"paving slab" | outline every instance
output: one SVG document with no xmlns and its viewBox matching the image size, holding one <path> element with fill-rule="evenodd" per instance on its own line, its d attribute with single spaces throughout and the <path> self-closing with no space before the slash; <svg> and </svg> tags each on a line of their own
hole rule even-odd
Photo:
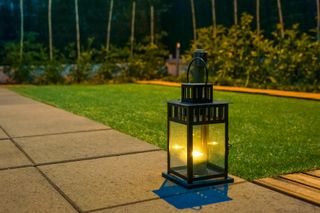
<svg viewBox="0 0 320 213">
<path fill-rule="evenodd" d="M 55 190 L 35 168 L 32 167 L 28 168 L 24 168 L 0 171 L 0 212 L 10 213 L 23 212 L 23 213 L 50 212 L 54 213 L 55 212 L 59 213 L 64 212 L 76 212 L 72 206 Z"/>
<path fill-rule="evenodd" d="M 117 155 L 136 152 L 159 150 L 159 148 L 137 139 L 114 130 L 103 130 L 105 131 L 84 132 L 64 134 L 45 136 L 18 138 L 14 139 L 34 161 L 36 164 L 49 163 L 80 159 L 91 158 L 103 156 Z"/>
<path fill-rule="evenodd" d="M 134 202 L 138 202 L 150 199 L 156 199 L 158 196 L 151 191 L 159 189 L 165 180 L 162 178 L 161 173 L 166 170 L 166 152 L 162 151 L 151 152 L 103 158 L 92 160 L 58 164 L 39 167 L 71 200 L 77 204 L 82 211 L 86 211 L 126 204 Z M 240 178 L 235 181 L 242 181 Z"/>
<path fill-rule="evenodd" d="M 5 87 L 0 85 L 0 96 L 11 96 L 9 95 L 14 96 L 15 96 L 18 94 L 10 90 Z"/>
<path fill-rule="evenodd" d="M 8 138 L 8 137 L 2 129 L 0 127 L 0 140 L 3 139 Z"/>
<path fill-rule="evenodd" d="M 135 213 L 145 212 L 156 213 L 191 212 L 201 212 L 206 213 L 219 212 L 223 213 L 227 212 L 252 213 L 266 212 L 271 213 L 271 212 L 306 213 L 316 213 L 320 211 L 320 208 L 318 207 L 273 191 L 248 182 L 245 183 L 233 184 L 229 186 L 228 196 L 233 200 L 202 206 L 200 210 L 190 209 L 178 209 L 161 199 L 142 202 L 124 206 L 97 211 L 99 213 L 124 213 L 128 212 Z"/>
<path fill-rule="evenodd" d="M 0 87 L 0 106 L 14 105 L 25 104 L 37 104 L 40 102 L 37 102 L 29 98 L 18 95 L 15 93 L 5 89 L 1 89 Z"/>
<path fill-rule="evenodd" d="M 24 154 L 9 140 L 0 140 L 0 169 L 4 169 L 8 168 L 24 166 L 32 165 L 32 161 L 31 163 Z"/>
<path fill-rule="evenodd" d="M 59 133 L 77 131 L 83 131 L 109 128 L 102 124 L 95 122 L 91 120 L 65 111 L 48 105 L 39 103 L 39 104 L 28 105 L 24 104 L 16 105 L 8 105 L 0 106 L 0 123 L 1 125 L 11 137 L 18 137 L 27 136 Z"/>
<path fill-rule="evenodd" d="M 79 206 L 82 211 L 86 211 L 91 210 L 134 202 L 140 201 L 152 198 L 156 198 L 156 195 L 151 191 L 159 188 L 164 180 L 160 175 L 166 168 L 166 153 L 162 151 L 153 152 L 112 157 L 68 163 L 44 166 L 39 167 L 71 200 Z"/>
</svg>

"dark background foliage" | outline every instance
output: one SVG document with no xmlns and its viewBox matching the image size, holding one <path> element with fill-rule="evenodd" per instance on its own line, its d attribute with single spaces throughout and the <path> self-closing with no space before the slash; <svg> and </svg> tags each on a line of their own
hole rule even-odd
<svg viewBox="0 0 320 213">
<path fill-rule="evenodd" d="M 150 19 L 149 8 L 150 1 L 155 5 L 156 33 L 163 31 L 167 32 L 168 37 L 163 37 L 162 41 L 169 49 L 173 54 L 176 41 L 182 42 L 182 50 L 188 50 L 192 36 L 192 28 L 190 0 L 136 0 L 137 4 L 135 37 L 138 41 L 148 35 L 150 30 L 149 17 Z M 79 0 L 79 13 L 80 21 L 81 43 L 85 43 L 89 37 L 95 37 L 93 47 L 97 48 L 105 44 L 109 0 Z M 61 51 L 71 42 L 75 42 L 75 37 L 74 0 L 52 0 L 52 6 L 53 36 L 54 46 Z M 292 0 L 288 1 L 282 1 L 284 19 L 286 27 L 290 27 L 295 23 L 300 23 L 300 30 L 305 32 L 316 27 L 316 4 L 315 0 Z M 0 65 L 3 57 L 4 42 L 19 40 L 20 25 L 19 0 L 0 0 L 0 55 Z M 25 32 L 38 32 L 38 41 L 46 46 L 48 43 L 48 21 L 47 16 L 48 4 L 47 0 L 24 0 Z M 111 44 L 122 48 L 129 41 L 130 31 L 131 5 L 131 0 L 122 0 L 120 1 L 114 1 L 114 7 L 111 37 Z M 261 27 L 267 36 L 276 29 L 277 17 L 277 5 L 276 0 L 261 0 Z M 221 1 L 217 0 L 216 3 L 217 23 L 228 27 L 233 24 L 233 0 L 225 0 Z M 212 24 L 211 11 L 211 0 L 197 0 L 195 3 L 197 24 L 197 28 L 208 26 Z M 238 0 L 238 10 L 239 16 L 243 11 L 255 16 L 255 1 L 251 0 Z"/>
</svg>

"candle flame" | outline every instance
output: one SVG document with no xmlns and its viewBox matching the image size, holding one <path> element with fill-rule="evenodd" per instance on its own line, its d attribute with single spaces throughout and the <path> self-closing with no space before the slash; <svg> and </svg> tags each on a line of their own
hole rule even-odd
<svg viewBox="0 0 320 213">
<path fill-rule="evenodd" d="M 204 154 L 202 152 L 198 151 L 193 151 L 192 154 L 192 156 L 196 158 L 199 157 L 203 156 Z"/>
</svg>

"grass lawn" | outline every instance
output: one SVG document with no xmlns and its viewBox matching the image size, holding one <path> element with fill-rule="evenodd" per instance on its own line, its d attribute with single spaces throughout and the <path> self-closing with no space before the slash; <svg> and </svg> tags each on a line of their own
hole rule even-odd
<svg viewBox="0 0 320 213">
<path fill-rule="evenodd" d="M 320 168 L 320 102 L 260 95 L 215 91 L 214 99 L 231 100 L 229 126 L 231 147 L 229 159 L 230 173 L 250 180 L 287 173 L 302 171 Z M 92 119 L 108 125 L 115 129 L 129 134 L 165 149 L 166 145 L 166 101 L 180 98 L 180 88 L 150 85 L 126 84 L 110 85 L 88 86 L 84 85 L 62 86 L 15 86 L 10 89 L 22 94 Z"/>
</svg>

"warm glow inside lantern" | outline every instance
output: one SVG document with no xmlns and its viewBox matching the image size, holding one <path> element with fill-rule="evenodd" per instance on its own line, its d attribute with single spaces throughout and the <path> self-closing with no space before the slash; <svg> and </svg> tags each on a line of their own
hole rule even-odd
<svg viewBox="0 0 320 213">
<path fill-rule="evenodd" d="M 205 66 L 202 66 L 206 73 L 206 79 L 205 83 L 189 83 L 189 70 L 193 62 L 206 64 L 205 60 L 201 57 L 194 57 L 189 66 L 187 75 L 188 83 L 181 84 L 181 100 L 173 101 L 168 101 L 168 169 L 167 173 L 163 173 L 164 177 L 176 183 L 188 188 L 234 182 L 232 178 L 228 177 L 228 102 L 222 101 L 213 101 L 213 85 L 207 82 L 208 78 L 208 73 Z"/>
</svg>

